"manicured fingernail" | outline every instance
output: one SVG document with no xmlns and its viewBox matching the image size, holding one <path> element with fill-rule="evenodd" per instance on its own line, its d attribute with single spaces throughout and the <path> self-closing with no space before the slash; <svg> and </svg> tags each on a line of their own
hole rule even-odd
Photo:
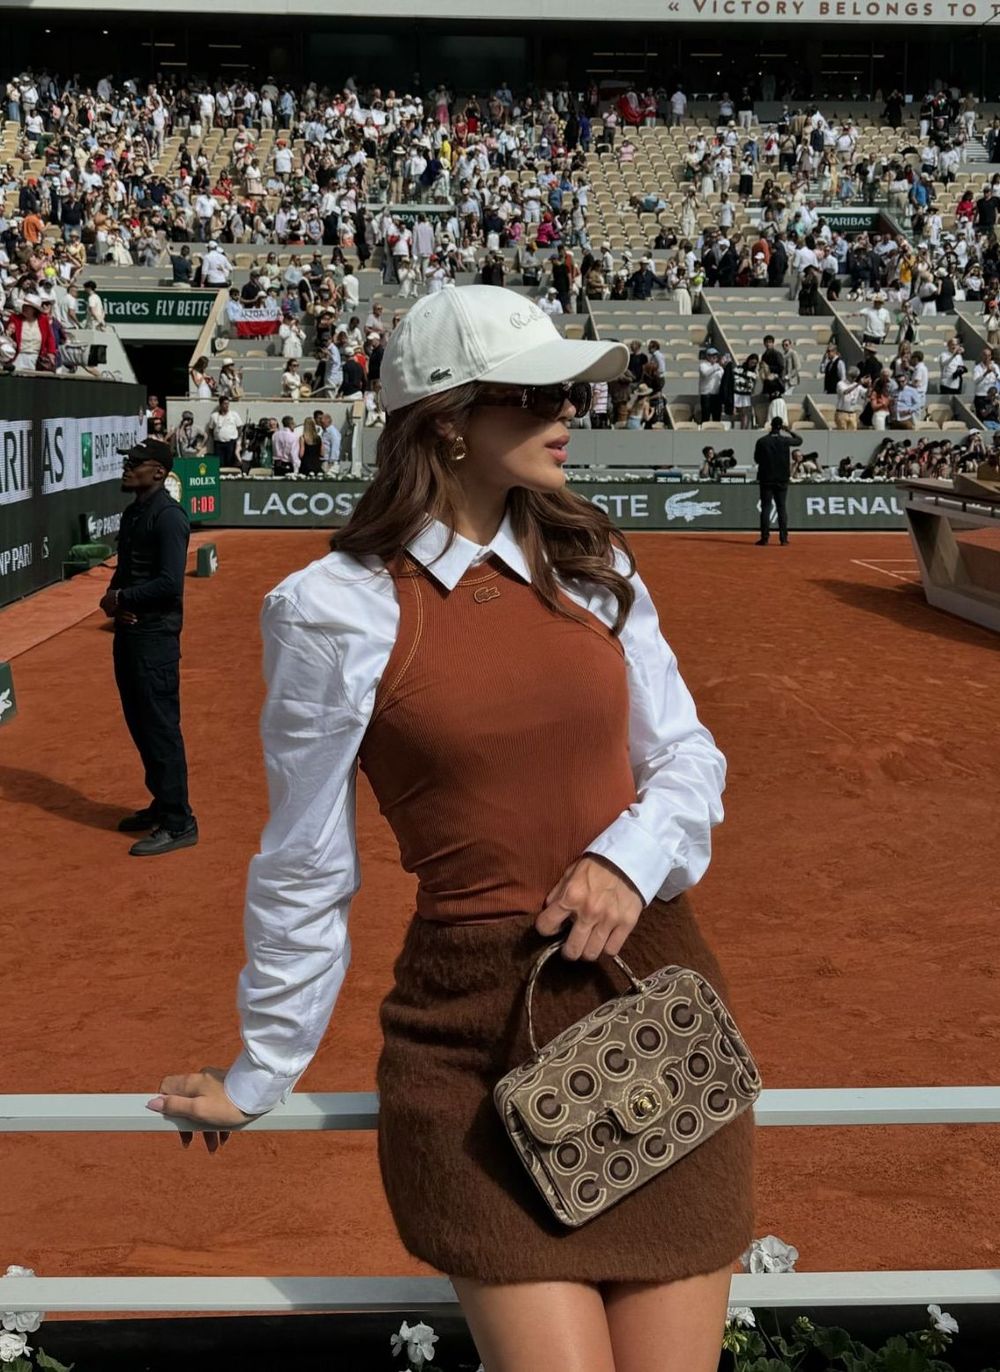
<svg viewBox="0 0 1000 1372">
<path fill-rule="evenodd" d="M 146 1108 L 158 1112 L 162 1113 L 164 1105 L 164 1098 L 161 1096 L 156 1096 L 146 1103 Z"/>
</svg>

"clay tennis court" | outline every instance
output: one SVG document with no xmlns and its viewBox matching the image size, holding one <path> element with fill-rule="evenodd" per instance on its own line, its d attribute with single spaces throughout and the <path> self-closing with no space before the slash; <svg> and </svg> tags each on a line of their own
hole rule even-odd
<svg viewBox="0 0 1000 1372">
<path fill-rule="evenodd" d="M 998 638 L 926 606 L 905 535 L 793 535 L 792 547 L 754 548 L 750 534 L 633 535 L 633 547 L 702 716 L 728 757 L 727 820 L 715 833 L 715 861 L 692 899 L 730 980 L 732 1008 L 757 1057 L 766 1087 L 995 1085 L 1000 1029 L 996 923 Z M 103 616 L 96 612 L 13 658 L 20 716 L 0 733 L 0 787 L 5 809 L 1 981 L 4 1092 L 155 1092 L 164 1073 L 230 1063 L 239 1048 L 233 994 L 243 958 L 241 918 L 245 874 L 266 812 L 257 725 L 262 696 L 256 619 L 262 595 L 287 573 L 327 550 L 325 532 L 219 532 L 220 574 L 188 583 L 181 696 L 200 846 L 146 863 L 129 858 L 116 820 L 145 799 L 138 762 L 120 715 Z M 217 1156 L 158 1135 L 0 1135 L 5 1261 L 28 1264 L 41 1275 L 429 1274 L 400 1247 L 379 1185 L 374 1134 L 254 1134 L 238 1136 Z M 774 1233 L 800 1248 L 799 1270 L 1000 1267 L 1000 1137 L 994 1128 L 910 1127 L 759 1129 L 758 1234 Z M 378 1009 L 411 911 L 412 881 L 398 870 L 396 845 L 362 778 L 358 803 L 363 884 L 351 911 L 352 964 L 328 1034 L 299 1090 L 370 1091 L 379 1047 Z M 0 657 L 9 625 L 60 623 L 59 588 L 0 616 Z M 96 605 L 106 572 L 81 591 Z"/>
</svg>

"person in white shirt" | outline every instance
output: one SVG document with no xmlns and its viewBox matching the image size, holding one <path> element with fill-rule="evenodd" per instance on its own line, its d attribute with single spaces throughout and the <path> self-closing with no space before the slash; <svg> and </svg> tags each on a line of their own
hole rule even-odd
<svg viewBox="0 0 1000 1372">
<path fill-rule="evenodd" d="M 892 318 L 885 306 L 885 295 L 878 291 L 873 297 L 870 303 L 862 307 L 858 312 L 862 322 L 862 342 L 883 343 L 892 324 Z"/>
<path fill-rule="evenodd" d="M 701 422 L 708 420 L 718 423 L 721 419 L 721 385 L 724 372 L 717 349 L 710 347 L 705 350 L 704 358 L 699 362 L 699 396 L 701 416 Z"/>
<path fill-rule="evenodd" d="M 87 293 L 86 298 L 86 326 L 103 331 L 107 329 L 104 304 L 97 290 L 95 282 L 89 281 L 84 284 L 84 289 Z"/>
<path fill-rule="evenodd" d="M 328 475 L 333 475 L 339 466 L 342 441 L 342 436 L 333 421 L 331 414 L 323 413 L 320 417 L 319 422 L 321 442 L 321 459 L 324 470 Z"/>
<path fill-rule="evenodd" d="M 916 350 L 911 353 L 910 383 L 921 395 L 925 407 L 929 386 L 929 371 L 925 363 L 923 351 Z"/>
<path fill-rule="evenodd" d="M 688 107 L 687 97 L 679 85 L 670 98 L 671 125 L 675 127 L 682 124 Z"/>
<path fill-rule="evenodd" d="M 286 359 L 301 359 L 303 355 L 304 336 L 302 328 L 297 319 L 289 318 L 282 323 L 279 328 L 279 336 L 282 341 L 282 357 Z"/>
<path fill-rule="evenodd" d="M 231 402 L 227 396 L 221 396 L 218 401 L 216 410 L 211 413 L 206 423 L 206 434 L 213 444 L 213 452 L 220 457 L 222 466 L 234 466 L 240 451 L 243 421 L 239 413 L 231 407 Z"/>
<path fill-rule="evenodd" d="M 302 446 L 300 435 L 296 430 L 295 419 L 291 416 L 284 416 L 277 430 L 272 434 L 272 459 L 274 475 L 279 477 L 299 473 Z"/>
<path fill-rule="evenodd" d="M 852 366 L 847 373 L 847 378 L 837 383 L 834 421 L 836 430 L 858 430 L 858 417 L 864 407 L 867 396 L 866 387 L 859 380 L 858 368 Z"/>
<path fill-rule="evenodd" d="M 539 297 L 538 302 L 538 306 L 548 315 L 552 316 L 561 315 L 564 313 L 562 305 L 558 297 L 558 293 L 555 287 L 550 287 L 543 296 Z"/>
<path fill-rule="evenodd" d="M 942 394 L 960 395 L 963 388 L 964 376 L 967 370 L 963 346 L 958 336 L 953 336 L 947 340 L 946 348 L 939 354 L 938 361 L 940 369 L 940 390 Z"/>
<path fill-rule="evenodd" d="M 302 383 L 302 377 L 299 370 L 299 364 L 297 358 L 289 358 L 286 363 L 286 367 L 281 379 L 282 391 L 282 396 L 295 400 L 299 400 Z"/>
<path fill-rule="evenodd" d="M 350 313 L 355 310 L 359 301 L 360 287 L 359 280 L 352 269 L 345 273 L 341 283 L 344 293 L 345 310 Z"/>
<path fill-rule="evenodd" d="M 416 885 L 415 903 L 385 1002 L 377 1077 L 382 1178 L 389 1209 L 412 1254 L 449 1273 L 469 1316 L 479 1280 L 549 1282 L 565 1269 L 565 1244 L 526 1170 L 513 1165 L 492 1097 L 493 1081 L 524 1061 L 528 1030 L 504 1031 L 542 950 L 565 960 L 550 966 L 564 1025 L 589 1012 L 606 973 L 591 966 L 604 953 L 655 970 L 673 959 L 719 985 L 716 960 L 685 894 L 710 866 L 712 828 L 722 821 L 726 760 L 703 722 L 660 628 L 655 603 L 607 514 L 579 498 L 553 536 L 534 506 L 564 494 L 571 383 L 616 378 L 627 365 L 624 346 L 561 339 L 551 321 L 505 288 L 467 286 L 429 296 L 407 314 L 383 359 L 387 452 L 354 516 L 331 538 L 332 552 L 289 576 L 266 597 L 261 619 L 267 698 L 260 718 L 271 812 L 248 873 L 244 919 L 246 961 L 236 986 L 243 1049 L 229 1067 L 165 1076 L 150 1108 L 213 1132 L 206 1144 L 287 1100 L 320 1046 L 351 963 L 349 915 L 362 873 L 356 822 L 358 771 L 363 768 Z M 752 1232 L 752 1110 L 760 1075 L 745 1059 L 741 1107 L 714 1136 L 712 1187 L 675 1168 L 616 1200 L 594 1227 L 574 1231 L 581 1276 L 620 1257 L 620 1281 L 659 1280 L 667 1247 L 706 1272 L 661 1327 L 671 1344 L 707 1350 L 721 1342 L 733 1255 Z M 537 1292 L 508 1296 L 505 1318 L 515 1340 L 531 1338 Z M 433 494 L 415 506 L 400 491 L 437 490 L 432 474 L 454 463 L 455 506 Z M 552 1367 L 568 1366 L 578 1330 L 565 1320 L 548 1340 Z M 657 1235 L 656 1244 L 627 1246 L 630 1224 Z M 577 558 L 601 565 L 602 585 L 571 567 Z M 625 1301 L 618 1325 L 623 1340 L 641 1337 L 634 1327 Z M 684 1238 L 674 1235 L 669 1216 L 683 1212 Z M 455 1225 L 458 1212 L 489 1220 Z M 465 386 L 481 384 L 470 412 Z M 534 385 L 541 368 L 556 389 Z M 408 1072 L 419 1061 L 419 1091 Z"/>
<path fill-rule="evenodd" d="M 208 249 L 202 263 L 202 279 L 205 286 L 218 288 L 228 286 L 233 270 L 232 264 L 224 252 L 219 249 L 218 243 L 213 240 L 208 245 Z"/>
</svg>

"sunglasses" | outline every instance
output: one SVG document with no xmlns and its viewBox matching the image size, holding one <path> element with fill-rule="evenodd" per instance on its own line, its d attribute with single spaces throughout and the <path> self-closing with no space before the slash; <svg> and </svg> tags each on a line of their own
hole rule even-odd
<svg viewBox="0 0 1000 1372">
<path fill-rule="evenodd" d="M 539 386 L 510 387 L 494 390 L 486 387 L 476 397 L 473 403 L 479 405 L 519 407 L 548 422 L 554 422 L 560 418 L 567 401 L 573 406 L 578 418 L 589 413 L 592 402 L 592 387 L 587 381 Z"/>
</svg>

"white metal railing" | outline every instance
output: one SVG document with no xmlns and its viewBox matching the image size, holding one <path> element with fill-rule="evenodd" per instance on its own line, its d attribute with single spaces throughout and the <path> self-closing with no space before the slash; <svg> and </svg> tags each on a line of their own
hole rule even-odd
<svg viewBox="0 0 1000 1372">
<path fill-rule="evenodd" d="M 0 1277 L 0 1310 L 41 1310 L 53 1312 L 189 1312 L 396 1311 L 457 1312 L 460 1306 L 447 1278 L 241 1277 Z M 756 1124 L 767 1127 L 975 1124 L 1000 1123 L 1000 1087 L 773 1089 L 762 1091 L 754 1109 Z M 779 1309 L 853 1305 L 1000 1304 L 1000 1270 L 962 1270 L 825 1272 L 733 1276 L 730 1303 Z M 0 1133 L 57 1132 L 201 1132 L 202 1125 L 168 1118 L 145 1109 L 148 1094 L 0 1095 Z M 377 1124 L 378 1098 L 375 1093 L 300 1093 L 239 1131 L 373 1130 Z"/>
</svg>

